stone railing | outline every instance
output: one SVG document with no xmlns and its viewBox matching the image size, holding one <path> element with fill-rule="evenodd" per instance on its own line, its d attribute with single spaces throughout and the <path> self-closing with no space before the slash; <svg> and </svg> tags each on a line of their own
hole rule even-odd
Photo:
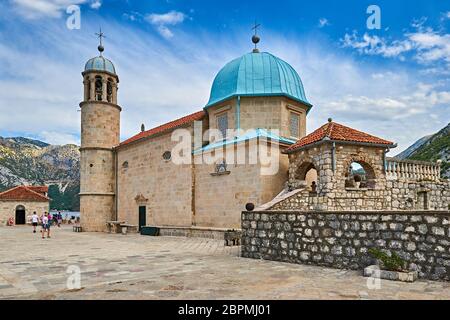
<svg viewBox="0 0 450 320">
<path fill-rule="evenodd" d="M 440 162 L 436 163 L 420 161 L 412 160 L 402 160 L 395 158 L 386 158 L 386 178 L 389 180 L 396 180 L 402 178 L 410 180 L 427 180 L 438 181 L 440 178 Z"/>
</svg>

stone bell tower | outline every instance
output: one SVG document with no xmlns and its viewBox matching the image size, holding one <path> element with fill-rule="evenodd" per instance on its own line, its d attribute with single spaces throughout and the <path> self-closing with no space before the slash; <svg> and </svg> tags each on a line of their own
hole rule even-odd
<svg viewBox="0 0 450 320">
<path fill-rule="evenodd" d="M 120 115 L 121 109 L 117 102 L 117 92 L 119 79 L 111 61 L 103 57 L 102 35 L 101 31 L 98 35 L 100 39 L 99 56 L 92 58 L 86 63 L 84 72 L 82 72 L 84 88 L 84 99 L 80 104 L 81 111 L 80 186 L 80 206 L 81 224 L 83 231 L 93 231 L 98 232 L 105 231 L 107 221 L 115 219 L 115 155 L 112 148 L 120 143 Z"/>
</svg>

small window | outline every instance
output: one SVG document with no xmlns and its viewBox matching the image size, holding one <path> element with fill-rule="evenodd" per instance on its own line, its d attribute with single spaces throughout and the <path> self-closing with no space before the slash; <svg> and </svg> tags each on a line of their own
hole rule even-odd
<svg viewBox="0 0 450 320">
<path fill-rule="evenodd" d="M 221 133 L 222 134 L 222 138 L 225 139 L 227 137 L 228 121 L 227 113 L 224 113 L 217 116 L 217 125 L 218 129 Z"/>
<path fill-rule="evenodd" d="M 291 137 L 299 138 L 300 134 L 299 134 L 300 116 L 299 114 L 292 112 L 290 114 L 290 133 Z"/>
<path fill-rule="evenodd" d="M 128 168 L 129 164 L 128 161 L 124 161 L 122 165 L 122 168 Z"/>
<path fill-rule="evenodd" d="M 164 152 L 162 156 L 164 160 L 168 161 L 171 160 L 171 152 L 169 151 L 165 151 L 167 152 Z"/>
</svg>

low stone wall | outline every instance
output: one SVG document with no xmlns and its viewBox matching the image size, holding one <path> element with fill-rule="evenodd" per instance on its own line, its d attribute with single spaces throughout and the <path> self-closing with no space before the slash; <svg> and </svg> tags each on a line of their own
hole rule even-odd
<svg viewBox="0 0 450 320">
<path fill-rule="evenodd" d="M 418 182 L 403 180 L 387 181 L 387 187 L 381 190 L 361 189 L 337 189 L 331 192 L 312 194 L 305 190 L 273 205 L 269 210 L 328 210 L 335 211 L 358 210 L 420 210 L 424 209 L 439 210 L 448 210 L 450 203 L 450 181 L 430 182 L 431 181 Z"/>
<path fill-rule="evenodd" d="M 263 259 L 305 264 L 312 264 L 336 268 L 355 269 L 362 269 L 375 261 L 368 253 L 368 249 L 374 247 L 387 252 L 395 252 L 406 261 L 412 268 L 416 267 L 421 278 L 450 281 L 450 211 L 355 211 L 351 212 L 335 211 L 262 211 L 256 212 L 242 212 L 242 256 L 250 258 Z"/>
<path fill-rule="evenodd" d="M 212 228 L 190 227 L 179 227 L 157 226 L 160 228 L 159 235 L 163 236 L 192 237 L 203 238 L 218 240 L 226 240 L 227 234 L 232 233 L 239 233 L 239 240 L 240 238 L 240 230 L 237 231 L 233 230 L 233 231 L 226 229 Z"/>
</svg>

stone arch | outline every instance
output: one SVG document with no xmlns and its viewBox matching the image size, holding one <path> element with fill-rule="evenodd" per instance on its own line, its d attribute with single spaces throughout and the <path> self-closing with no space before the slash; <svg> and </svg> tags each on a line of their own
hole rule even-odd
<svg viewBox="0 0 450 320">
<path fill-rule="evenodd" d="M 311 157 L 301 157 L 293 163 L 293 169 L 291 172 L 290 181 L 292 186 L 299 187 L 307 187 L 311 191 L 315 191 L 315 189 L 319 183 L 319 167 Z"/>
<path fill-rule="evenodd" d="M 94 85 L 95 83 L 95 100 L 98 101 L 102 101 L 103 99 L 103 80 L 101 76 L 95 76 Z"/>
<path fill-rule="evenodd" d="M 344 163 L 344 167 L 343 165 L 344 170 L 343 174 L 345 178 L 344 181 L 346 181 L 348 177 L 348 171 L 352 163 L 356 163 L 358 164 L 364 169 L 366 177 L 366 183 L 365 187 L 370 189 L 374 189 L 375 187 L 377 177 L 374 164 L 363 156 L 354 156 L 356 155 L 349 157 Z"/>
<path fill-rule="evenodd" d="M 300 180 L 306 180 L 307 173 L 311 170 L 313 169 L 317 170 L 317 169 L 312 162 L 306 161 L 300 164 L 295 172 L 295 179 Z"/>
</svg>

